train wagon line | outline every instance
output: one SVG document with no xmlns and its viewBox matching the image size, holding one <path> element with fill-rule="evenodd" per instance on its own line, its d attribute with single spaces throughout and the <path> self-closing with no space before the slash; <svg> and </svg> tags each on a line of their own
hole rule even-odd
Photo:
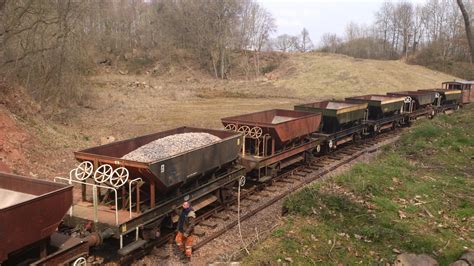
<svg viewBox="0 0 474 266">
<path fill-rule="evenodd" d="M 392 92 L 385 95 L 368 95 L 349 97 L 342 101 L 332 100 L 296 105 L 293 110 L 273 109 L 254 113 L 222 118 L 223 130 L 182 127 L 90 148 L 73 153 L 80 164 L 69 172 L 69 177 L 54 177 L 55 183 L 0 173 L 0 195 L 9 200 L 0 203 L 0 237 L 7 240 L 0 244 L 0 264 L 13 265 L 26 261 L 34 265 L 81 264 L 92 254 L 96 260 L 101 257 L 103 262 L 142 255 L 153 246 L 168 240 L 176 228 L 177 215 L 184 200 L 191 201 L 198 214 L 198 221 L 214 215 L 219 211 L 231 210 L 236 198 L 235 188 L 244 179 L 251 180 L 242 195 L 250 197 L 256 192 L 277 182 L 291 183 L 309 173 L 368 147 L 372 141 L 379 141 L 390 134 L 379 135 L 382 131 L 397 132 L 397 128 L 410 125 L 412 121 L 425 117 L 431 118 L 439 113 L 456 110 L 461 106 L 470 102 L 472 82 L 443 83 L 444 89 L 428 89 L 416 91 Z M 27 221 L 23 218 L 32 216 L 41 221 L 21 232 Z M 73 186 L 80 190 L 79 197 L 72 198 Z"/>
</svg>

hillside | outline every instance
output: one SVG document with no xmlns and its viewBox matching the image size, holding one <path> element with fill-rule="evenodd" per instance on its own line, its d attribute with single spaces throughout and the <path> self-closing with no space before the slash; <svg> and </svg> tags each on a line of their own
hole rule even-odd
<svg viewBox="0 0 474 266">
<path fill-rule="evenodd" d="M 393 90 L 406 90 L 420 88 L 426 88 L 438 86 L 444 81 L 454 79 L 454 77 L 443 73 L 431 70 L 421 66 L 413 65 L 409 65 L 401 61 L 391 60 L 392 61 L 358 59 L 342 55 L 319 53 L 307 53 L 305 54 L 295 54 L 277 70 L 275 71 L 274 75 L 281 78 L 272 83 L 278 87 L 284 87 L 290 89 L 299 97 L 315 97 L 330 98 L 334 97 L 338 98 L 352 95 L 370 93 L 381 93 Z"/>
<path fill-rule="evenodd" d="M 256 80 L 216 80 L 195 69 L 174 68 L 183 70 L 158 75 L 154 75 L 152 71 L 145 71 L 143 75 L 119 75 L 119 69 L 105 67 L 96 75 L 91 78 L 84 90 L 88 93 L 88 97 L 81 106 L 71 107 L 45 119 L 45 108 L 32 111 L 24 111 L 25 107 L 32 104 L 21 94 L 3 98 L 1 112 L 0 138 L 8 142 L 8 148 L 3 147 L 0 151 L 0 161 L 14 171 L 19 173 L 46 177 L 66 173 L 76 164 L 71 152 L 79 149 L 97 145 L 107 137 L 119 140 L 183 125 L 219 128 L 221 117 L 272 108 L 291 108 L 296 103 L 368 93 L 381 93 L 398 90 L 423 88 L 439 86 L 441 81 L 455 78 L 422 67 L 409 65 L 399 61 L 361 60 L 339 55 L 307 53 L 309 54 L 289 54 L 274 71 Z M 16 130 L 25 134 L 11 134 L 11 129 L 14 125 Z"/>
<path fill-rule="evenodd" d="M 373 162 L 356 164 L 352 169 L 329 180 L 315 183 L 290 196 L 284 203 L 289 215 L 284 217 L 272 235 L 251 252 L 250 256 L 244 259 L 244 263 L 250 265 L 273 264 L 277 262 L 293 262 L 297 265 L 312 265 L 322 263 L 348 265 L 360 264 L 367 265 L 394 263 L 397 254 L 405 252 L 430 255 L 442 265 L 448 265 L 459 258 L 464 251 L 473 248 L 474 238 L 474 184 L 473 180 L 474 136 L 472 130 L 474 123 L 474 106 L 469 106 L 452 115 L 441 115 L 432 120 L 421 121 L 405 132 L 395 145 L 385 147 Z"/>
</svg>

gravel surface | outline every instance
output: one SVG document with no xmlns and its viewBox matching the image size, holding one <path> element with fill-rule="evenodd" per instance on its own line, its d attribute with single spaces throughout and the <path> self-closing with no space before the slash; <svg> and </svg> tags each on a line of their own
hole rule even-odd
<svg viewBox="0 0 474 266">
<path fill-rule="evenodd" d="M 208 133 L 184 133 L 180 134 L 177 134 L 158 139 L 142 146 L 123 156 L 122 159 L 123 159 L 141 162 L 152 162 L 194 149 L 214 143 L 220 140 L 220 138 Z"/>
</svg>

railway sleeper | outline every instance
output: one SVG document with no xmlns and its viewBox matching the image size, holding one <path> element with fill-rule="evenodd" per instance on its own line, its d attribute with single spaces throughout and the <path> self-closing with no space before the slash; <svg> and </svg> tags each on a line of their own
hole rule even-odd
<svg viewBox="0 0 474 266">
<path fill-rule="evenodd" d="M 231 218 L 227 215 L 219 214 L 214 214 L 212 217 L 216 219 L 219 219 L 225 221 L 229 220 Z"/>
<path fill-rule="evenodd" d="M 196 232 L 192 233 L 198 237 L 204 237 L 206 234 L 206 232 L 200 231 L 194 231 Z"/>
<path fill-rule="evenodd" d="M 303 172 L 305 173 L 297 172 L 292 175 L 297 176 L 303 177 L 307 176 L 308 173 L 311 173 L 311 171 L 309 172 Z"/>
<path fill-rule="evenodd" d="M 203 227 L 212 228 L 210 229 L 215 229 L 218 225 L 217 223 L 213 223 L 208 221 L 204 221 L 202 223 L 201 221 L 198 225 Z"/>
</svg>

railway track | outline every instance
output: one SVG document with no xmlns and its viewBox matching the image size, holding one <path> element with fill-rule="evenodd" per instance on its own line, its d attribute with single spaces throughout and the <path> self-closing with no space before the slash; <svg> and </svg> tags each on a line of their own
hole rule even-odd
<svg viewBox="0 0 474 266">
<path fill-rule="evenodd" d="M 219 205 L 198 216 L 196 223 L 195 232 L 196 238 L 193 250 L 198 250 L 238 225 L 239 221 L 238 213 L 240 212 L 240 222 L 244 221 L 279 201 L 290 194 L 303 187 L 354 160 L 365 154 L 375 152 L 380 148 L 379 144 L 391 140 L 395 140 L 404 129 L 397 129 L 376 136 L 372 138 L 363 140 L 356 144 L 350 144 L 339 148 L 335 151 L 331 153 L 316 157 L 308 164 L 297 165 L 274 178 L 269 183 L 261 184 L 249 184 L 242 188 L 240 192 L 240 206 L 238 206 L 237 189 L 235 192 L 235 199 L 229 204 L 225 206 Z M 146 248 L 128 257 L 122 258 L 121 263 L 128 263 L 134 260 L 142 257 L 149 253 L 154 247 L 162 247 L 168 243 L 172 243 L 174 236 L 174 231 L 160 238 L 159 240 L 149 244 Z M 157 258 L 164 261 L 170 259 L 172 252 L 167 254 Z"/>
</svg>

